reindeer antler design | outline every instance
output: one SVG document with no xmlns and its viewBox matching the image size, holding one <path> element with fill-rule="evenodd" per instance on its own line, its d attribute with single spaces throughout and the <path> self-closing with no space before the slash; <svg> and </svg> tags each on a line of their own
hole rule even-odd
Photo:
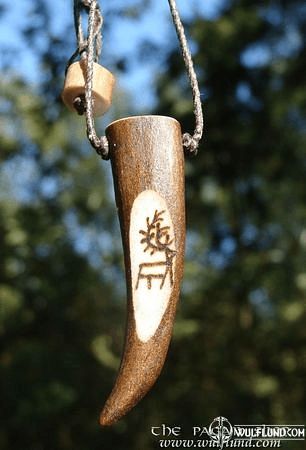
<svg viewBox="0 0 306 450">
<path fill-rule="evenodd" d="M 145 247 L 144 252 L 151 248 L 151 256 L 157 251 L 161 252 L 172 251 L 169 247 L 173 242 L 168 232 L 170 228 L 169 226 L 160 227 L 160 222 L 165 219 L 161 216 L 165 213 L 165 209 L 159 212 L 156 210 L 153 218 L 151 223 L 148 216 L 146 219 L 147 227 L 146 231 L 140 229 L 139 233 L 145 236 L 140 242 L 142 243 L 146 243 L 147 246 Z M 162 238 L 165 238 L 165 242 L 161 242 Z M 153 229 L 156 232 L 152 232 Z"/>
</svg>

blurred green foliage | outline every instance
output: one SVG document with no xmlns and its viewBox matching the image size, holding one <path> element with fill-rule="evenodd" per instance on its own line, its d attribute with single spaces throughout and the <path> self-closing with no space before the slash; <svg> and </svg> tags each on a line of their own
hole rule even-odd
<svg viewBox="0 0 306 450">
<path fill-rule="evenodd" d="M 57 86 L 61 85 L 65 54 L 53 50 L 53 42 L 41 57 L 51 77 L 35 90 L 24 82 L 3 74 L 0 95 L 1 156 L 0 235 L 0 363 L 1 395 L 0 448 L 4 450 L 109 449 L 149 450 L 160 447 L 150 428 L 164 424 L 182 427 L 186 439 L 194 426 L 208 426 L 216 416 L 223 415 L 233 424 L 305 424 L 306 337 L 305 316 L 306 275 L 305 122 L 306 93 L 305 82 L 305 13 L 302 4 L 294 1 L 274 2 L 238 0 L 226 5 L 222 14 L 213 22 L 196 17 L 185 26 L 195 49 L 194 56 L 206 110 L 206 135 L 196 158 L 186 160 L 186 188 L 188 229 L 185 274 L 173 340 L 163 373 L 155 387 L 135 409 L 110 430 L 101 430 L 97 423 L 99 410 L 111 388 L 119 363 L 123 343 L 125 308 L 124 274 L 118 222 L 110 178 L 109 163 L 101 162 L 84 138 L 84 121 L 64 109 L 58 100 Z M 174 116 L 180 120 L 184 131 L 191 131 L 194 125 L 189 86 L 179 52 L 169 49 L 165 71 L 157 81 L 158 104 L 154 113 Z M 256 44 L 270 51 L 270 58 L 263 64 L 249 64 L 244 54 Z M 117 118 L 128 109 L 118 94 L 112 118 Z M 305 442 L 283 442 L 285 449 L 303 449 Z M 289 28 L 299 39 L 300 45 L 290 50 Z M 145 11 L 145 3 L 140 10 L 127 10 L 132 19 Z M 279 20 L 271 20 L 273 8 Z M 43 18 L 46 13 L 42 7 L 39 12 Z"/>
</svg>

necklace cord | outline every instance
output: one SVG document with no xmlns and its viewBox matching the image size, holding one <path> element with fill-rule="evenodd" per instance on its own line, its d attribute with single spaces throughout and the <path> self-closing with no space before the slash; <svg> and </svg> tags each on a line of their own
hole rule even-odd
<svg viewBox="0 0 306 450">
<path fill-rule="evenodd" d="M 100 156 L 104 159 L 109 159 L 108 142 L 105 136 L 99 138 L 96 133 L 95 128 L 93 112 L 93 64 L 98 61 L 102 46 L 101 37 L 101 30 L 103 22 L 102 16 L 96 0 L 83 0 L 83 3 L 89 4 L 89 16 L 88 35 L 87 42 L 88 46 L 87 57 L 87 71 L 85 83 L 85 101 L 86 107 L 85 111 L 87 130 L 87 135 L 90 142 Z"/>
<path fill-rule="evenodd" d="M 179 41 L 183 57 L 188 74 L 191 85 L 193 98 L 194 110 L 195 118 L 196 122 L 194 134 L 184 133 L 183 136 L 183 144 L 185 148 L 189 149 L 190 153 L 197 155 L 198 146 L 203 134 L 203 114 L 199 87 L 197 77 L 194 68 L 193 62 L 183 27 L 176 4 L 175 0 L 168 0 L 172 17 Z"/>
<path fill-rule="evenodd" d="M 85 113 L 86 119 L 87 135 L 90 142 L 100 156 L 105 160 L 109 159 L 109 153 L 108 142 L 106 136 L 98 137 L 96 133 L 93 112 L 93 78 L 94 62 L 98 62 L 102 47 L 102 35 L 101 31 L 103 23 L 103 18 L 97 0 L 74 0 L 74 21 L 76 36 L 78 47 L 67 63 L 66 71 L 78 55 L 83 60 L 87 61 L 86 67 L 85 94 L 74 99 L 74 106 L 80 116 Z M 173 21 L 175 27 L 192 90 L 195 119 L 195 127 L 194 134 L 183 133 L 183 145 L 191 154 L 196 155 L 198 150 L 199 143 L 203 134 L 203 115 L 198 82 L 184 30 L 176 4 L 175 0 L 168 0 Z M 87 39 L 84 38 L 82 26 L 81 7 L 86 8 L 88 12 L 88 32 Z"/>
<path fill-rule="evenodd" d="M 85 95 L 81 95 L 75 98 L 73 105 L 79 115 L 85 114 L 86 120 L 87 136 L 91 144 L 99 155 L 105 160 L 109 159 L 109 151 L 107 138 L 103 135 L 100 139 L 96 134 L 93 110 L 93 80 L 94 62 L 98 62 L 102 47 L 102 36 L 101 31 L 103 23 L 103 18 L 98 4 L 96 0 L 74 0 L 74 22 L 78 47 L 67 63 L 66 74 L 69 67 L 74 61 L 78 55 L 86 62 Z M 88 35 L 86 40 L 84 37 L 82 26 L 81 7 L 85 8 L 88 13 Z"/>
</svg>

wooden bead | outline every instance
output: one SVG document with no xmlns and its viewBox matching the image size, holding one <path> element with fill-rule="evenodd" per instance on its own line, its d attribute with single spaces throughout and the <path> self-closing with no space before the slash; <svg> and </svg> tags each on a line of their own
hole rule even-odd
<svg viewBox="0 0 306 450">
<path fill-rule="evenodd" d="M 108 110 L 111 105 L 113 88 L 115 84 L 115 78 L 108 70 L 96 63 L 94 63 L 93 70 L 93 114 L 97 116 L 102 115 Z M 70 65 L 68 69 L 62 94 L 62 98 L 65 104 L 69 106 L 72 110 L 77 111 L 77 110 L 74 104 L 75 99 L 79 97 L 84 98 L 85 94 L 85 84 L 87 68 L 86 60 L 81 60 Z"/>
<path fill-rule="evenodd" d="M 107 126 L 106 135 L 108 140 L 124 249 L 127 289 L 128 296 L 127 301 L 128 315 L 126 336 L 123 355 L 118 375 L 113 389 L 100 415 L 100 425 L 107 427 L 116 422 L 140 401 L 152 387 L 162 370 L 172 335 L 174 320 L 180 293 L 180 288 L 183 272 L 185 244 L 184 154 L 180 124 L 174 118 L 158 116 L 142 116 L 118 120 Z"/>
</svg>

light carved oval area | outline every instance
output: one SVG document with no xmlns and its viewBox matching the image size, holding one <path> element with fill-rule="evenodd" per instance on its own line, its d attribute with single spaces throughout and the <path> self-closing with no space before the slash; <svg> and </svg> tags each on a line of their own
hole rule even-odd
<svg viewBox="0 0 306 450">
<path fill-rule="evenodd" d="M 174 260 L 177 255 L 172 221 L 165 200 L 155 190 L 145 190 L 134 201 L 131 213 L 130 230 L 130 245 L 132 284 L 132 294 L 137 336 L 143 342 L 147 342 L 154 334 L 160 323 L 168 304 L 175 278 Z"/>
</svg>

